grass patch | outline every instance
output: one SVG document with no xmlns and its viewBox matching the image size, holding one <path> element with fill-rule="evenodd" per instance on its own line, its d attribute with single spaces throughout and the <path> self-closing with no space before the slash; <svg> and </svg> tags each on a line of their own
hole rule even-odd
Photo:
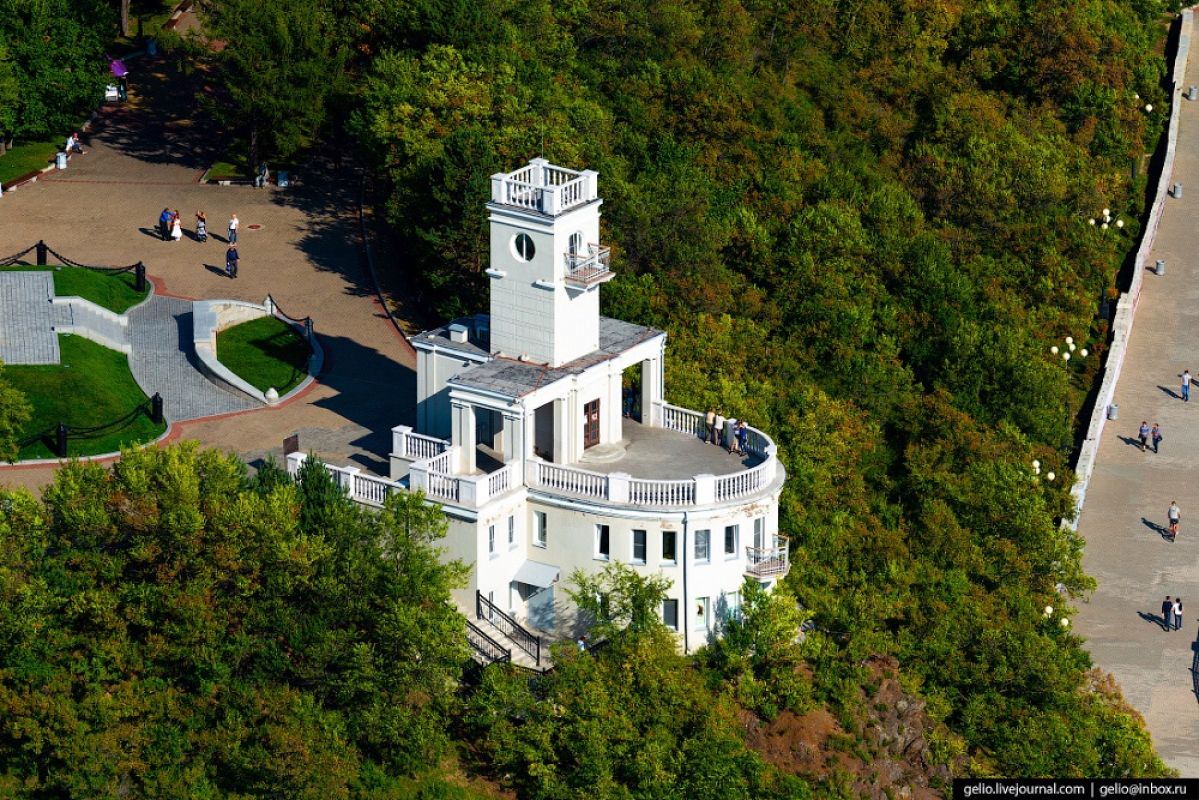
<svg viewBox="0 0 1199 800">
<path fill-rule="evenodd" d="M 32 418 L 20 434 L 22 445 L 19 455 L 20 459 L 53 458 L 54 432 L 61 421 L 73 429 L 107 426 L 97 431 L 68 436 L 68 456 L 83 456 L 118 451 L 122 446 L 149 442 L 161 435 L 167 426 L 152 423 L 148 411 L 132 413 L 137 407 L 148 403 L 148 399 L 133 378 L 125 355 L 78 336 L 59 335 L 61 363 L 57 365 L 6 365 L 4 378 L 26 395 L 33 409 Z"/>
<path fill-rule="evenodd" d="M 29 271 L 52 271 L 56 296 L 78 296 L 116 313 L 123 313 L 146 298 L 149 293 L 149 281 L 146 289 L 140 293 L 136 289 L 136 278 L 133 272 L 110 272 L 68 267 L 39 267 L 28 265 L 22 265 L 9 269 Z"/>
<path fill-rule="evenodd" d="M 268 316 L 252 320 L 218 332 L 217 339 L 217 359 L 238 376 L 262 392 L 272 387 L 282 396 L 296 386 L 306 377 L 310 350 L 303 338 L 289 325 L 273 317 Z"/>
<path fill-rule="evenodd" d="M 0 157 L 0 183 L 7 183 L 36 170 L 40 170 L 50 164 L 66 138 L 65 134 L 60 137 L 21 143 L 17 144 Z"/>
</svg>

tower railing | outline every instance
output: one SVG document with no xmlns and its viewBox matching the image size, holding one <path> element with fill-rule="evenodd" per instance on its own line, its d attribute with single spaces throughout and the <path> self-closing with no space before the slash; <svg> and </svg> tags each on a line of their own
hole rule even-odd
<svg viewBox="0 0 1199 800">
<path fill-rule="evenodd" d="M 580 286 L 587 287 L 611 280 L 614 276 L 610 269 L 611 247 L 594 244 L 587 244 L 587 253 L 569 253 L 565 254 L 566 268 L 565 281 Z"/>
<path fill-rule="evenodd" d="M 526 166 L 507 174 L 499 173 L 492 176 L 492 203 L 526 209 L 550 216 L 555 216 L 570 209 L 598 199 L 598 173 L 591 170 L 575 171 L 552 165 L 544 159 L 534 159 Z"/>
</svg>

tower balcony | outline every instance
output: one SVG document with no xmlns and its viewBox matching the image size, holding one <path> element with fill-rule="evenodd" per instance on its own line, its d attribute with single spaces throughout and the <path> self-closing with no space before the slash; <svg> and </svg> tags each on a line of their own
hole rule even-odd
<svg viewBox="0 0 1199 800">
<path fill-rule="evenodd" d="M 747 563 L 746 574 L 760 579 L 764 578 L 783 577 L 789 570 L 789 541 L 787 536 L 776 535 L 770 538 L 770 546 L 765 547 L 751 546 L 746 547 Z"/>
<path fill-rule="evenodd" d="M 492 188 L 492 202 L 501 205 L 514 207 L 553 217 L 598 199 L 598 173 L 591 170 L 576 171 L 552 165 L 544 158 L 531 159 L 529 165 L 510 173 L 498 173 L 491 176 Z"/>
<path fill-rule="evenodd" d="M 587 253 L 569 253 L 565 254 L 566 266 L 565 282 L 571 287 L 587 289 L 608 281 L 615 277 L 609 267 L 611 247 L 594 244 L 587 244 Z"/>
</svg>

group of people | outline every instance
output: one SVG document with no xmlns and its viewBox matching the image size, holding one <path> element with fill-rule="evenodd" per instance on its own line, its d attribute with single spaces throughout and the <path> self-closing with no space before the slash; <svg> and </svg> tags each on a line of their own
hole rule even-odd
<svg viewBox="0 0 1199 800">
<path fill-rule="evenodd" d="M 1182 623 L 1183 605 L 1180 597 L 1176 597 L 1172 599 L 1167 595 L 1161 606 L 1163 625 L 1165 630 L 1180 630 Z"/>
<path fill-rule="evenodd" d="M 238 232 L 240 224 L 237 214 L 233 212 L 228 224 L 226 260 L 225 271 L 230 278 L 237 278 L 239 259 L 237 247 Z M 158 231 L 162 240 L 179 241 L 183 235 L 181 216 L 178 210 L 164 208 L 158 220 Z M 199 242 L 206 242 L 208 238 L 206 213 L 198 210 L 195 214 L 195 239 Z"/>
<path fill-rule="evenodd" d="M 1143 420 L 1139 428 L 1138 435 L 1140 442 L 1141 450 L 1146 452 L 1149 442 L 1152 441 L 1153 452 L 1158 454 L 1161 441 L 1163 438 L 1160 426 L 1157 422 L 1153 423 L 1152 428 L 1148 425 L 1147 421 Z"/>
<path fill-rule="evenodd" d="M 722 441 L 726 436 L 726 428 L 731 434 L 728 438 L 728 449 L 731 454 L 742 455 L 747 454 L 748 428 L 744 420 L 726 419 L 712 408 L 709 408 L 706 414 L 705 421 L 707 432 L 706 442 L 722 446 L 726 443 Z"/>
</svg>

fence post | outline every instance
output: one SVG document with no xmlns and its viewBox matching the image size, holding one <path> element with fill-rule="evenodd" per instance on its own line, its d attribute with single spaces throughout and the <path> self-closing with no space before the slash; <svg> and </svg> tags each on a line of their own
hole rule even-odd
<svg viewBox="0 0 1199 800">
<path fill-rule="evenodd" d="M 67 454 L 67 440 L 68 430 L 64 423 L 60 422 L 57 428 L 56 435 L 56 449 L 59 457 L 65 458 Z"/>
<path fill-rule="evenodd" d="M 136 286 L 135 284 L 136 291 L 141 292 L 145 291 L 146 287 L 146 273 L 144 263 L 139 261 L 135 266 Z"/>
<path fill-rule="evenodd" d="M 306 340 L 309 344 L 311 346 L 313 335 L 313 323 L 311 317 L 307 317 L 305 320 L 305 326 Z"/>
<path fill-rule="evenodd" d="M 47 254 L 48 248 L 44 241 L 45 240 L 39 240 L 36 246 L 37 253 L 36 256 L 36 264 L 39 266 L 45 266 L 47 263 Z"/>
<path fill-rule="evenodd" d="M 164 419 L 163 408 L 164 404 L 163 399 L 160 393 L 156 392 L 151 399 L 151 419 L 156 424 L 162 424 Z"/>
</svg>

